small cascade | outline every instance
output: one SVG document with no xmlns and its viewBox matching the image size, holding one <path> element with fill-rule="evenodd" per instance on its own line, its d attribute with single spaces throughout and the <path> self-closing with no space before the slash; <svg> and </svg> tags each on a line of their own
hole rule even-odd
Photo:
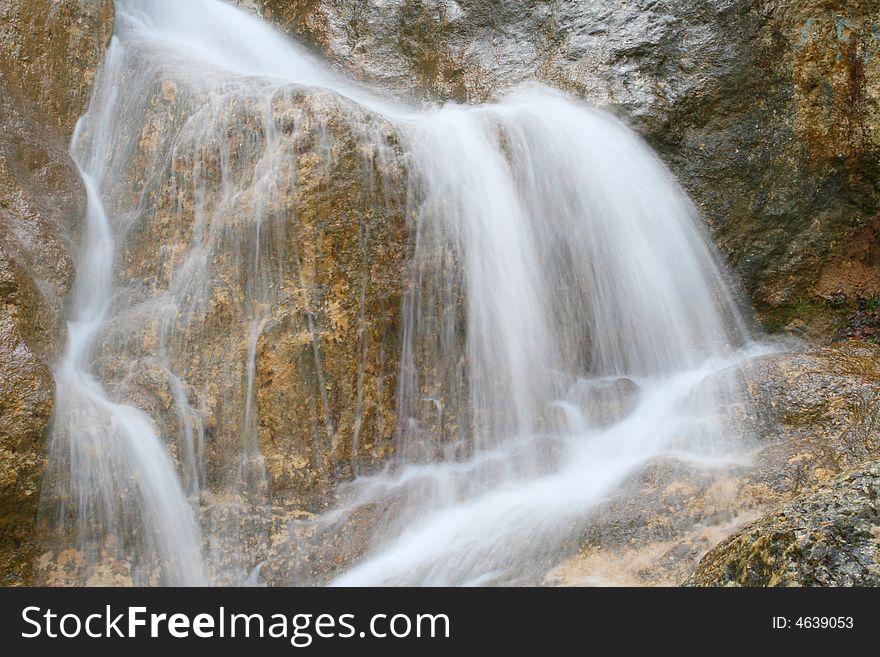
<svg viewBox="0 0 880 657">
<path fill-rule="evenodd" d="M 118 0 L 115 34 L 71 147 L 89 191 L 89 209 L 70 305 L 67 351 L 56 369 L 57 401 L 42 505 L 59 551 L 71 545 L 80 551 L 74 582 L 100 581 L 108 568 L 139 584 L 234 584 L 257 581 L 269 541 L 266 519 L 272 512 L 259 404 L 270 372 L 260 379 L 259 355 L 280 339 L 296 344 L 302 376 L 312 379 L 321 419 L 309 428 L 314 453 L 338 450 L 356 476 L 333 507 L 296 527 L 346 537 L 361 547 L 335 558 L 331 574 L 317 577 L 304 567 L 292 583 L 469 585 L 523 583 L 540 578 L 596 506 L 651 459 L 664 456 L 717 465 L 742 449 L 744 437 L 724 419 L 741 392 L 731 372 L 749 353 L 751 338 L 694 206 L 648 146 L 621 122 L 552 89 L 527 86 L 490 105 L 419 108 L 388 100 L 339 76 L 295 43 L 256 19 L 218 0 Z M 340 152 L 353 158 L 360 194 L 399 200 L 411 233 L 400 312 L 396 447 L 383 472 L 360 475 L 358 458 L 371 437 L 363 429 L 365 364 L 356 367 L 351 435 L 341 436 L 332 416 L 313 298 L 327 291 L 315 282 L 316 262 L 329 256 L 301 237 L 313 227 L 306 209 L 333 180 L 321 167 Z M 345 287 L 365 317 L 364 286 Z M 405 176 L 382 176 L 391 161 L 405 162 Z M 319 181 L 307 196 L 297 191 L 316 169 Z M 343 129 L 355 145 L 345 145 L 337 135 Z M 308 550 L 293 541 L 290 554 Z"/>
</svg>

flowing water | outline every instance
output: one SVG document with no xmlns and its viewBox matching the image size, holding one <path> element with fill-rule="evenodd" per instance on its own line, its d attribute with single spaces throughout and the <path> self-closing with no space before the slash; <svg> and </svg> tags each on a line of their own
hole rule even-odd
<svg viewBox="0 0 880 657">
<path fill-rule="evenodd" d="M 332 104 L 379 163 L 404 155 L 408 173 L 403 196 L 413 235 L 402 306 L 396 454 L 382 473 L 358 477 L 344 489 L 337 507 L 304 524 L 326 532 L 349 533 L 357 514 L 370 510 L 370 529 L 334 575 L 336 584 L 474 584 L 530 582 L 548 569 L 594 508 L 638 469 L 661 454 L 713 466 L 741 450 L 743 437 L 724 417 L 740 393 L 730 372 L 745 356 L 751 340 L 693 206 L 651 150 L 620 121 L 550 89 L 527 86 L 491 105 L 421 108 L 389 101 L 337 75 L 290 40 L 242 12 L 215 0 L 117 0 L 117 26 L 91 101 L 71 146 L 89 192 L 89 207 L 70 310 L 68 347 L 56 370 L 58 397 L 43 504 L 60 544 L 79 547 L 81 582 L 116 567 L 141 584 L 238 583 L 257 578 L 257 544 L 269 539 L 247 523 L 269 509 L 266 468 L 260 449 L 255 379 L 258 345 L 290 283 L 306 289 L 294 220 L 278 210 L 279 199 L 298 177 L 278 107 L 305 97 Z M 320 338 L 309 313 L 307 329 L 323 394 Z M 318 127 L 312 149 L 335 148 Z M 363 437 L 356 422 L 350 452 L 358 454 Z M 371 185 L 389 184 L 365 166 Z M 305 573 L 289 583 L 313 583 Z M 324 430 L 335 433 L 328 413 Z"/>
</svg>

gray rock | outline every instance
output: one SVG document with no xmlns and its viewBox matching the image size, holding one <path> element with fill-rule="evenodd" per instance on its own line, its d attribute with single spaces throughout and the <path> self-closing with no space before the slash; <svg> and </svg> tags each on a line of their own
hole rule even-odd
<svg viewBox="0 0 880 657">
<path fill-rule="evenodd" d="M 769 329 L 801 329 L 804 322 L 824 336 L 847 319 L 834 315 L 830 326 L 820 320 L 831 314 L 825 299 L 852 300 L 880 296 L 880 271 L 869 247 L 877 233 L 880 207 L 880 27 L 875 1 L 741 0 L 601 0 L 587 3 L 569 0 L 511 2 L 460 0 L 260 0 L 264 14 L 354 76 L 397 93 L 423 99 L 477 102 L 498 97 L 517 84 L 537 80 L 568 91 L 624 116 L 655 146 L 699 204 L 711 230 Z"/>
<path fill-rule="evenodd" d="M 850 471 L 816 491 L 799 497 L 717 546 L 704 557 L 687 585 L 695 586 L 880 586 L 880 478 L 880 462 L 875 461 Z"/>
</svg>

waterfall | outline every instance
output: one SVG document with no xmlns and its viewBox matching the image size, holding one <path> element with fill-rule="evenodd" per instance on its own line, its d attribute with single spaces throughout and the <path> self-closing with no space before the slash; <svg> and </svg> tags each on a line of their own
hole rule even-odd
<svg viewBox="0 0 880 657">
<path fill-rule="evenodd" d="M 69 312 L 67 351 L 56 369 L 57 400 L 42 504 L 58 545 L 76 545 L 81 553 L 77 581 L 87 581 L 107 567 L 122 568 L 138 585 L 253 582 L 268 539 L 257 518 L 271 513 L 265 461 L 260 452 L 256 365 L 261 342 L 280 321 L 275 310 L 310 287 L 304 264 L 317 257 L 297 241 L 298 208 L 285 200 L 302 176 L 295 163 L 304 149 L 288 139 L 287 123 L 316 123 L 310 153 L 341 148 L 324 129 L 331 106 L 357 138 L 365 186 L 386 186 L 374 166 L 402 154 L 407 170 L 403 206 L 413 233 L 401 308 L 395 456 L 381 473 L 356 477 L 335 508 L 302 524 L 344 535 L 365 508 L 372 516 L 362 556 L 347 555 L 334 584 L 485 584 L 533 581 L 601 500 L 646 463 L 661 454 L 713 464 L 742 447 L 723 415 L 739 394 L 734 377 L 722 376 L 745 357 L 752 341 L 693 205 L 649 147 L 620 121 L 554 90 L 528 85 L 490 105 L 421 108 L 390 100 L 347 80 L 275 30 L 219 0 L 117 0 L 116 31 L 71 147 L 89 192 L 89 209 Z M 317 328 L 306 300 L 300 341 L 312 352 L 319 391 L 326 396 Z M 324 396 L 324 424 L 313 429 L 316 450 L 337 435 Z M 361 369 L 351 450 L 354 458 L 361 448 Z M 305 96 L 314 102 L 307 112 L 296 103 Z"/>
<path fill-rule="evenodd" d="M 550 566 L 558 546 L 575 535 L 592 508 L 641 465 L 664 453 L 711 460 L 736 447 L 718 411 L 738 399 L 734 382 L 714 375 L 733 367 L 750 338 L 688 199 L 645 144 L 617 120 L 542 88 L 526 89 L 493 105 L 474 107 L 449 106 L 423 116 L 410 136 L 419 188 L 418 243 L 412 261 L 414 285 L 405 304 L 406 339 L 399 397 L 403 422 L 400 434 L 401 467 L 356 483 L 349 507 L 331 522 L 345 524 L 347 513 L 380 503 L 390 509 L 377 524 L 372 555 L 336 580 L 339 585 L 400 584 L 453 585 L 529 582 Z M 459 276 L 450 282 L 450 266 L 436 262 L 438 252 L 460 264 Z"/>
</svg>

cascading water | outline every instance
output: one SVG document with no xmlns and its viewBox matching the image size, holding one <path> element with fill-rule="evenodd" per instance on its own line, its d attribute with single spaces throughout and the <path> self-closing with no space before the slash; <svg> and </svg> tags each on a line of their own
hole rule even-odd
<svg viewBox="0 0 880 657">
<path fill-rule="evenodd" d="M 87 155 L 81 155 L 82 176 L 88 194 L 87 223 L 83 238 L 88 245 L 86 257 L 81 260 L 71 300 L 74 313 L 68 325 L 68 345 L 56 373 L 57 397 L 51 451 L 52 463 L 59 469 L 52 485 L 65 487 L 68 492 L 57 511 L 63 523 L 70 513 L 81 538 L 85 558 L 101 560 L 100 550 L 136 534 L 137 546 L 128 553 L 134 556 L 132 568 L 140 568 L 140 559 L 160 559 L 165 582 L 196 585 L 204 582 L 200 552 L 199 531 L 172 462 L 148 416 L 133 407 L 111 401 L 91 371 L 90 360 L 97 335 L 106 320 L 112 296 L 113 235 L 99 198 L 100 182 L 87 173 L 98 169 Z M 100 159 L 104 154 L 97 152 L 90 155 Z"/>
<path fill-rule="evenodd" d="M 351 510 L 381 501 L 389 508 L 376 534 L 375 554 L 336 580 L 339 585 L 394 584 L 462 585 L 530 581 L 548 569 L 560 544 L 574 535 L 591 509 L 636 469 L 658 455 L 673 452 L 711 460 L 733 447 L 718 412 L 737 397 L 731 380 L 706 381 L 736 362 L 735 346 L 746 344 L 748 334 L 695 220 L 691 204 L 645 145 L 615 120 L 542 89 L 524 91 L 494 106 L 448 107 L 426 116 L 411 139 L 423 197 L 417 221 L 420 241 L 413 258 L 415 286 L 405 308 L 406 337 L 400 400 L 404 424 L 399 448 L 406 465 L 384 476 L 356 483 Z M 450 284 L 447 267 L 437 265 L 437 253 L 461 263 L 461 277 Z"/>
<path fill-rule="evenodd" d="M 289 121 L 320 121 L 304 112 L 287 112 L 304 95 L 332 98 L 369 157 L 363 176 L 375 163 L 405 153 L 409 179 L 404 205 L 415 232 L 402 308 L 396 456 L 383 474 L 356 478 L 337 508 L 303 524 L 344 534 L 364 509 L 372 516 L 364 554 L 337 573 L 336 584 L 509 584 L 539 577 L 590 511 L 639 467 L 661 454 L 712 462 L 738 447 L 721 414 L 739 394 L 732 378 L 715 376 L 739 362 L 750 339 L 692 205 L 650 150 L 620 122 L 544 87 L 527 87 L 495 104 L 421 110 L 389 102 L 340 78 L 270 27 L 216 0 L 117 0 L 117 29 L 71 149 L 89 189 L 89 213 L 70 311 L 68 350 L 56 370 L 57 404 L 43 505 L 61 544 L 80 546 L 79 581 L 122 566 L 137 584 L 241 583 L 254 573 L 267 538 L 246 527 L 255 511 L 269 505 L 254 386 L 258 345 L 282 301 L 309 287 L 294 223 L 281 199 L 299 180 L 295 160 L 304 150 L 286 138 Z M 323 395 L 321 351 L 313 317 L 307 310 L 303 328 Z M 338 149 L 318 124 L 311 150 Z M 328 414 L 315 443 L 336 432 Z M 350 438 L 352 455 L 360 450 L 360 421 Z M 305 569 L 293 583 L 313 582 Z"/>
</svg>

